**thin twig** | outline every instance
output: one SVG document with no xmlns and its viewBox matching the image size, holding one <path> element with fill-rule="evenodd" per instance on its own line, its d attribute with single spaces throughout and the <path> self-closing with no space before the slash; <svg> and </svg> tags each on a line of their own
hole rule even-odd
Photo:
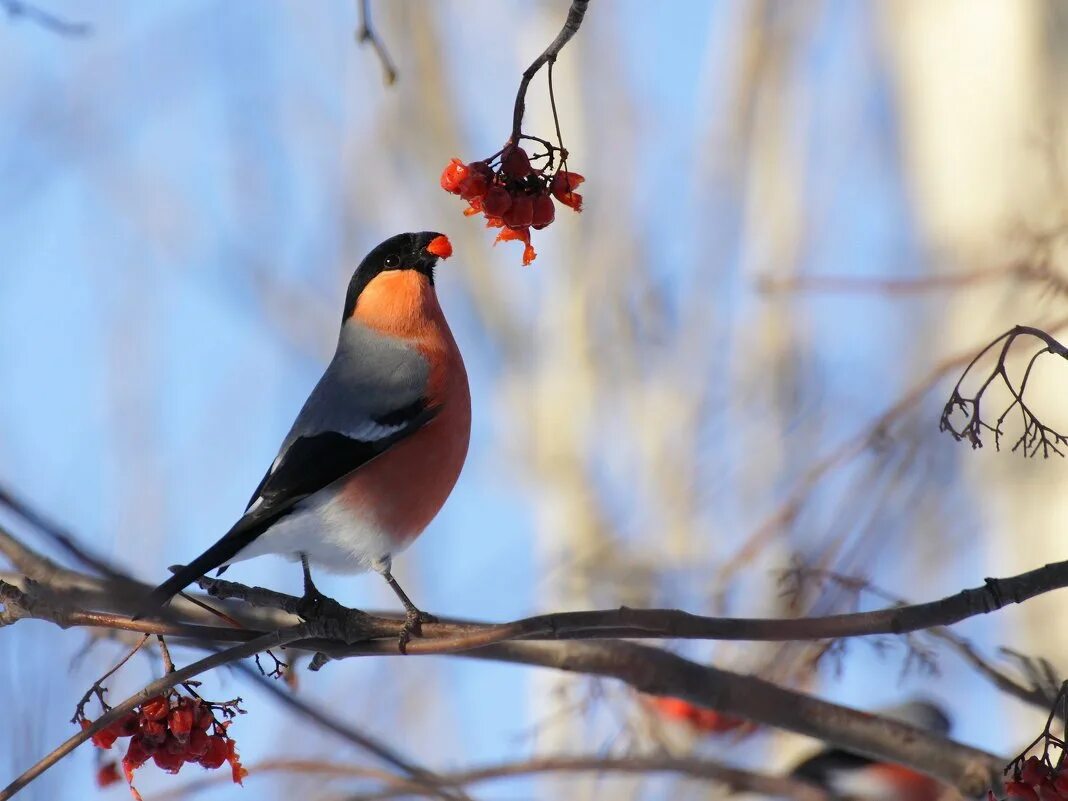
<svg viewBox="0 0 1068 801">
<path fill-rule="evenodd" d="M 383 73 L 383 78 L 385 85 L 390 86 L 396 82 L 398 75 L 396 68 L 383 43 L 377 35 L 371 24 L 370 0 L 358 0 L 359 20 L 359 26 L 356 33 L 356 39 L 361 44 L 370 44 L 379 59 Z"/>
<path fill-rule="evenodd" d="M 367 733 L 354 728 L 326 711 L 310 704 L 285 691 L 275 682 L 257 674 L 245 664 L 237 664 L 236 668 L 257 683 L 280 703 L 376 757 L 407 775 L 407 785 L 448 798 L 450 790 L 462 798 L 467 798 L 452 780 L 413 763 L 376 738 Z M 404 777 L 390 777 L 395 781 Z"/>
<path fill-rule="evenodd" d="M 565 23 L 557 36 L 523 73 L 515 101 L 510 142 L 517 144 L 522 136 L 522 123 L 525 112 L 525 101 L 529 83 L 537 72 L 545 65 L 554 63 L 557 57 L 563 48 L 579 30 L 588 6 L 589 0 L 572 0 Z"/>
<path fill-rule="evenodd" d="M 747 536 L 742 545 L 718 570 L 715 579 L 716 585 L 723 585 L 740 569 L 747 564 L 778 534 L 796 518 L 812 491 L 826 477 L 866 452 L 872 444 L 880 441 L 891 427 L 922 399 L 930 390 L 952 372 L 968 365 L 976 359 L 974 347 L 939 361 L 927 375 L 867 425 L 811 465 L 796 482 L 778 509 L 768 516 Z M 1064 317 L 1040 327 L 1051 334 L 1068 327 L 1068 317 Z"/>
<path fill-rule="evenodd" d="M 12 19 L 22 18 L 31 21 L 44 29 L 63 36 L 72 37 L 82 37 L 91 33 L 92 27 L 87 23 L 69 21 L 22 0 L 0 0 L 0 8 Z"/>
<path fill-rule="evenodd" d="M 722 784 L 736 792 L 753 792 L 772 797 L 792 799 L 796 801 L 828 801 L 829 796 L 823 789 L 798 779 L 745 770 L 706 758 L 638 755 L 615 757 L 594 754 L 539 756 L 517 761 L 496 763 L 440 775 L 443 780 L 459 785 L 485 782 L 504 778 L 566 773 L 639 774 L 668 773 Z M 371 792 L 349 796 L 347 801 L 366 801 L 404 797 L 420 792 L 420 787 L 363 766 L 317 760 L 273 759 L 248 766 L 251 775 L 256 776 L 272 773 L 338 778 L 376 779 L 386 784 L 385 788 Z M 173 791 L 158 796 L 158 801 L 169 801 L 190 797 L 195 793 L 220 784 L 229 777 L 212 776 L 193 781 Z"/>
<path fill-rule="evenodd" d="M 83 710 L 94 695 L 99 699 L 102 710 L 106 712 L 108 708 L 103 696 L 107 689 L 103 687 L 103 682 L 118 670 L 143 647 L 149 638 L 146 633 L 140 640 L 123 658 L 103 675 L 95 681 L 76 706 L 76 712 L 71 720 L 73 724 L 86 717 Z"/>
</svg>

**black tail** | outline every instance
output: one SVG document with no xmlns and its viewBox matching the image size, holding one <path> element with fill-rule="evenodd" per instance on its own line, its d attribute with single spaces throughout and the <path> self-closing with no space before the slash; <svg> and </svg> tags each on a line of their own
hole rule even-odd
<svg viewBox="0 0 1068 801">
<path fill-rule="evenodd" d="M 256 521 L 249 516 L 241 518 L 228 533 L 189 564 L 182 567 L 149 594 L 133 619 L 135 620 L 153 615 L 175 595 L 189 585 L 215 568 L 227 562 L 263 532 L 267 526 L 261 521 Z"/>
</svg>

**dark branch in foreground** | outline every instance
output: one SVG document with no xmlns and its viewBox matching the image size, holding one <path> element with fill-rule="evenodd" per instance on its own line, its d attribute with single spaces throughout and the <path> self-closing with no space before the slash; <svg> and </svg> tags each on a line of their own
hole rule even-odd
<svg viewBox="0 0 1068 801">
<path fill-rule="evenodd" d="M 0 8 L 11 19 L 21 18 L 33 22 L 42 28 L 59 35 L 70 37 L 80 37 L 88 35 L 93 30 L 88 23 L 71 22 L 22 0 L 0 0 Z"/>
<path fill-rule="evenodd" d="M 1013 452 L 1020 450 L 1025 457 L 1034 457 L 1040 453 L 1047 459 L 1051 452 L 1061 456 L 1065 455 L 1061 448 L 1068 446 L 1068 436 L 1056 431 L 1039 420 L 1024 398 L 1033 367 L 1042 355 L 1053 354 L 1068 360 L 1068 349 L 1046 331 L 1034 327 L 1018 325 L 997 338 L 980 351 L 966 368 L 954 388 L 942 412 L 939 429 L 949 432 L 956 440 L 968 439 L 973 448 L 982 447 L 982 439 L 986 432 L 993 433 L 996 450 L 1000 450 L 1004 423 L 1014 410 L 1018 410 L 1022 431 L 1012 448 Z M 1032 355 L 1017 385 L 1007 369 L 1007 360 L 1014 344 L 1021 337 L 1036 338 L 1045 345 Z M 981 404 L 986 391 L 997 381 L 1009 392 L 1012 402 L 992 423 L 984 418 Z M 1001 343 L 994 367 L 972 395 L 962 395 L 961 387 L 969 373 L 983 357 Z M 964 415 L 964 421 L 960 424 L 954 423 L 954 416 Z"/>
<path fill-rule="evenodd" d="M 619 679 L 644 693 L 674 696 L 729 715 L 819 738 L 835 746 L 916 768 L 972 796 L 997 780 L 998 758 L 908 726 L 832 704 L 757 679 L 692 662 L 656 648 L 621 642 L 533 642 L 582 638 L 822 639 L 878 633 L 899 633 L 955 622 L 1068 584 L 1067 562 L 1050 565 L 930 603 L 872 612 L 793 620 L 707 618 L 672 610 L 613 610 L 546 615 L 505 624 L 485 624 L 456 621 L 424 625 L 424 636 L 409 643 L 409 654 L 457 653 L 470 657 L 534 665 Z M 73 625 L 167 634 L 192 646 L 215 648 L 228 641 L 242 643 L 168 676 L 168 681 L 182 681 L 199 672 L 284 644 L 289 648 L 322 653 L 326 659 L 397 654 L 397 635 L 404 621 L 349 610 L 339 604 L 327 605 L 327 616 L 288 626 L 283 621 L 296 619 L 283 610 L 266 631 L 186 623 L 176 620 L 132 621 L 121 613 L 86 610 L 66 602 L 66 592 L 26 578 L 1 584 L 3 606 L 0 623 L 8 625 L 28 616 L 48 620 L 65 627 Z M 280 610 L 292 608 L 294 597 L 228 582 L 202 580 L 215 596 L 243 599 Z M 85 739 L 76 736 L 13 784 L 21 787 Z M 84 586 L 97 582 L 101 595 L 106 595 L 107 580 L 85 577 Z M 142 694 L 115 709 L 125 711 L 146 695 Z M 162 688 L 151 684 L 143 693 L 157 693 Z M 14 539 L 0 531 L 0 544 Z M 97 722 L 107 726 L 108 715 Z"/>
</svg>

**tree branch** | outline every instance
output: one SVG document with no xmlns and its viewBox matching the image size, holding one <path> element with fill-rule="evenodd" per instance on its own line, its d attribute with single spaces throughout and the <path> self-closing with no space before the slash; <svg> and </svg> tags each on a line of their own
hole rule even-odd
<svg viewBox="0 0 1068 801">
<path fill-rule="evenodd" d="M 522 123 L 525 112 L 525 99 L 529 84 L 536 73 L 547 64 L 553 64 L 563 48 L 579 30 L 586 12 L 589 0 L 572 0 L 565 23 L 557 36 L 550 44 L 523 73 L 515 101 L 512 129 L 510 141 L 516 145 L 520 142 Z"/>
<path fill-rule="evenodd" d="M 618 679 L 644 693 L 673 696 L 716 711 L 808 736 L 875 759 L 905 765 L 957 788 L 965 796 L 978 796 L 990 787 L 998 787 L 1004 759 L 891 719 L 857 711 L 774 685 L 757 677 L 742 675 L 700 664 L 649 646 L 619 642 L 592 643 L 584 642 L 550 643 L 509 642 L 462 654 L 468 657 L 551 667 L 559 670 Z"/>
<path fill-rule="evenodd" d="M 396 82 L 398 75 L 395 65 L 388 53 L 384 44 L 377 35 L 371 24 L 370 0 L 358 0 L 359 26 L 356 33 L 356 39 L 361 44 L 370 44 L 379 59 L 382 68 L 384 84 L 391 86 Z"/>
<path fill-rule="evenodd" d="M 557 773 L 633 774 L 666 773 L 720 783 L 737 792 L 750 792 L 797 801 L 829 801 L 829 796 L 820 788 L 797 779 L 748 771 L 704 758 L 679 758 L 663 755 L 650 756 L 640 755 L 617 757 L 590 754 L 586 755 L 539 756 L 524 760 L 498 763 L 441 774 L 441 779 L 456 785 L 479 783 L 502 778 Z M 348 801 L 367 801 L 405 797 L 421 791 L 418 786 L 363 766 L 315 760 L 273 759 L 248 766 L 252 776 L 272 773 L 307 775 L 336 778 L 378 779 L 386 785 L 383 789 L 348 797 Z M 158 801 L 176 801 L 225 781 L 226 777 L 203 777 L 158 797 Z"/>
<path fill-rule="evenodd" d="M 62 36 L 73 37 L 80 37 L 88 35 L 93 30 L 88 23 L 81 23 L 71 22 L 22 0 L 0 0 L 0 7 L 11 19 L 23 18 L 33 22 L 42 28 Z"/>
</svg>

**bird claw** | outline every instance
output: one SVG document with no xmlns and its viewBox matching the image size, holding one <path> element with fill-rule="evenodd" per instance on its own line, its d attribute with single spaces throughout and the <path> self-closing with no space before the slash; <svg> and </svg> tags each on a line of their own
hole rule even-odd
<svg viewBox="0 0 1068 801">
<path fill-rule="evenodd" d="M 422 637 L 422 632 L 421 628 L 424 623 L 430 624 L 437 623 L 438 619 L 434 616 L 424 612 L 413 606 L 406 610 L 405 620 L 398 639 L 398 646 L 401 654 L 407 654 L 407 646 L 413 636 Z"/>
<path fill-rule="evenodd" d="M 330 604 L 337 606 L 337 602 L 320 592 L 313 586 L 310 588 L 306 588 L 296 607 L 297 613 L 305 622 L 321 617 Z"/>
</svg>

